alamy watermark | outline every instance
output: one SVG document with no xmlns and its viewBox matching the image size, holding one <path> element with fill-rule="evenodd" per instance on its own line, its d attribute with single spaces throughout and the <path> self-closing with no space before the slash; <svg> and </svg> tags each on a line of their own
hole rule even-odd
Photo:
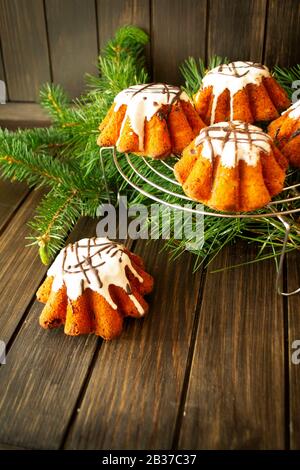
<svg viewBox="0 0 300 470">
<path fill-rule="evenodd" d="M 4 365 L 5 363 L 6 365 L 6 343 L 4 341 L 0 340 L 0 364 Z"/>
<path fill-rule="evenodd" d="M 0 80 L 0 104 L 5 104 L 6 102 L 6 86 L 4 81 Z"/>
<path fill-rule="evenodd" d="M 150 205 L 136 204 L 128 206 L 127 196 L 120 196 L 117 208 L 112 204 L 103 204 L 98 207 L 97 215 L 101 218 L 97 225 L 96 232 L 98 237 L 107 237 L 111 239 L 125 239 L 128 237 L 132 239 L 167 239 L 184 240 L 186 250 L 197 250 L 202 248 L 204 241 L 204 216 L 198 211 L 203 211 L 203 204 L 187 204 L 178 209 L 173 208 L 162 204 L 155 203 Z"/>
<path fill-rule="evenodd" d="M 293 80 L 291 87 L 295 90 L 292 94 L 292 102 L 294 103 L 300 99 L 300 80 L 295 80 L 294 82 Z"/>
<path fill-rule="evenodd" d="M 291 361 L 293 365 L 299 365 L 300 363 L 300 340 L 294 340 L 291 346 L 294 351 L 291 356 Z"/>
</svg>

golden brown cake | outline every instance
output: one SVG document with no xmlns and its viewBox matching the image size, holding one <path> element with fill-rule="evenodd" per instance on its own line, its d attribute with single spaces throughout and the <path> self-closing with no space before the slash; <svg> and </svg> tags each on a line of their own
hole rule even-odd
<svg viewBox="0 0 300 470">
<path fill-rule="evenodd" d="M 203 203 L 214 209 L 221 211 L 251 211 L 262 207 L 269 203 L 272 197 L 282 191 L 287 163 L 286 159 L 275 146 L 271 138 L 258 127 L 239 121 L 229 121 L 215 124 L 209 127 L 202 129 L 198 137 L 184 150 L 182 158 L 176 163 L 174 170 L 176 178 L 182 185 L 184 192 L 193 199 Z"/>
<path fill-rule="evenodd" d="M 128 316 L 141 318 L 148 312 L 148 306 L 143 297 L 146 294 L 150 293 L 153 287 L 153 278 L 145 271 L 142 259 L 138 256 L 130 252 L 122 245 L 105 238 L 87 238 L 67 246 L 61 251 L 48 271 L 46 280 L 39 289 L 37 293 L 38 300 L 46 304 L 40 316 L 40 325 L 45 328 L 54 328 L 64 324 L 64 330 L 66 334 L 75 336 L 81 334 L 93 333 L 109 340 L 121 334 L 124 317 Z"/>
<path fill-rule="evenodd" d="M 268 130 L 269 135 L 273 138 L 275 143 L 288 160 L 291 165 L 300 168 L 300 100 L 296 102 L 277 119 L 269 125 Z"/>
<path fill-rule="evenodd" d="M 116 96 L 113 104 L 99 128 L 100 132 L 97 142 L 99 146 L 116 146 L 118 152 L 133 153 L 154 158 L 163 158 L 175 154 L 180 154 L 184 148 L 188 145 L 204 126 L 202 121 L 186 93 L 181 91 L 179 87 L 158 83 L 142 85 L 136 85 L 124 90 Z"/>
<path fill-rule="evenodd" d="M 249 123 L 261 121 L 270 121 L 276 119 L 281 111 L 285 110 L 291 104 L 285 92 L 271 75 L 267 67 L 258 63 L 237 61 L 227 64 L 223 64 L 209 71 L 203 78 L 201 87 L 194 97 L 195 108 L 204 122 L 208 125 L 218 122 L 222 122 L 232 120 L 240 120 Z"/>
</svg>

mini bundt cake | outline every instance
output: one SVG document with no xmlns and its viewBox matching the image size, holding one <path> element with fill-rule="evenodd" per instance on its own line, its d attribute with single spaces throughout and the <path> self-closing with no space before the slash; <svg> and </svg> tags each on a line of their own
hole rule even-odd
<svg viewBox="0 0 300 470">
<path fill-rule="evenodd" d="M 100 132 L 97 142 L 99 146 L 115 146 L 119 152 L 133 153 L 154 158 L 163 158 L 173 154 L 180 154 L 184 148 L 188 145 L 204 126 L 202 121 L 186 93 L 181 91 L 179 87 L 157 83 L 158 84 L 136 85 L 124 90 L 117 95 L 111 108 L 99 128 Z"/>
<path fill-rule="evenodd" d="M 143 297 L 146 294 L 150 293 L 153 287 L 153 278 L 145 272 L 142 258 L 128 251 L 124 246 L 105 238 L 87 238 L 67 246 L 61 251 L 48 271 L 46 279 L 37 292 L 37 299 L 46 304 L 40 316 L 40 325 L 45 328 L 54 328 L 64 324 L 64 330 L 67 335 L 94 333 L 109 341 L 121 333 L 124 317 L 129 316 L 139 318 L 144 316 L 148 310 L 148 306 Z"/>
<path fill-rule="evenodd" d="M 209 71 L 203 78 L 201 87 L 194 97 L 195 108 L 205 123 L 209 125 L 218 122 L 233 120 L 240 120 L 249 123 L 261 121 L 270 121 L 277 118 L 280 112 L 284 110 L 291 104 L 285 92 L 271 75 L 267 67 L 263 65 L 255 63 L 238 61 L 227 64 L 223 64 Z"/>
<path fill-rule="evenodd" d="M 288 160 L 291 165 L 300 168 L 300 100 L 295 103 L 277 119 L 269 125 L 268 130 L 269 135 L 273 138 L 275 143 Z"/>
<path fill-rule="evenodd" d="M 286 159 L 274 145 L 271 138 L 258 127 L 239 121 L 229 121 L 215 124 L 202 130 L 197 138 L 184 150 L 182 158 L 176 163 L 174 170 L 176 178 L 182 185 L 184 192 L 193 199 L 203 203 L 214 209 L 222 211 L 251 211 L 263 207 L 270 201 L 271 197 L 281 192 L 284 183 L 287 164 Z"/>
</svg>

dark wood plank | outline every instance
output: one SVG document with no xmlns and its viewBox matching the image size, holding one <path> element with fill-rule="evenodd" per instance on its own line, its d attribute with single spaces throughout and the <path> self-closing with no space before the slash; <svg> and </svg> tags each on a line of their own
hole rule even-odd
<svg viewBox="0 0 300 470">
<path fill-rule="evenodd" d="M 266 0 L 232 0 L 228 3 L 223 0 L 210 0 L 209 5 L 208 50 L 208 57 L 216 54 L 234 60 L 243 60 L 262 61 L 264 31 L 266 10 Z"/>
<path fill-rule="evenodd" d="M 0 387 L 3 392 L 0 398 L 0 440 L 10 445 L 38 449 L 57 449 L 61 443 L 70 418 L 75 410 L 77 399 L 88 376 L 95 351 L 99 349 L 102 341 L 93 335 L 74 338 L 64 335 L 62 329 L 46 331 L 39 327 L 38 318 L 43 307 L 40 303 L 34 302 L 9 351 L 6 365 L 0 368 Z M 91 236 L 95 234 L 96 221 L 86 218 L 80 221 L 70 237 L 71 242 L 87 236 Z M 32 285 L 30 294 L 34 295 L 36 289 Z"/>
<path fill-rule="evenodd" d="M 14 213 L 20 205 L 28 193 L 29 191 L 28 187 L 22 183 L 12 183 L 6 180 L 0 180 L 0 234 Z"/>
<path fill-rule="evenodd" d="M 189 56 L 204 57 L 205 53 L 206 20 L 207 4 L 206 0 L 188 0 L 184 2 L 180 0 L 153 0 L 152 5 L 153 24 L 151 36 L 152 46 L 153 70 L 155 80 L 177 84 L 182 82 L 181 74 L 178 69 L 179 65 Z"/>
<path fill-rule="evenodd" d="M 117 29 L 122 26 L 132 24 L 140 27 L 149 33 L 150 29 L 150 13 L 149 0 L 97 0 L 98 20 L 99 40 L 100 48 L 103 48 L 108 40 L 112 38 Z"/>
<path fill-rule="evenodd" d="M 72 98 L 80 95 L 84 89 L 84 75 L 87 73 L 95 74 L 98 53 L 97 44 L 97 26 L 94 0 L 63 0 L 46 0 L 46 14 L 48 29 L 53 81 L 62 85 Z"/>
<path fill-rule="evenodd" d="M 288 299 L 288 351 L 287 358 L 289 370 L 289 394 L 290 444 L 291 449 L 300 449 L 300 421 L 299 417 L 300 401 L 300 366 L 297 362 L 300 356 L 298 352 L 300 347 L 299 343 L 300 337 L 300 323 L 299 310 L 300 294 L 298 294 Z M 300 273 L 299 252 L 294 252 L 288 255 L 288 291 L 293 291 L 300 287 Z M 293 353 L 297 356 L 292 360 Z"/>
<path fill-rule="evenodd" d="M 139 242 L 136 251 L 143 257 L 147 268 L 155 278 L 155 290 L 152 296 L 149 316 L 143 321 L 129 321 L 127 329 L 118 341 L 103 344 L 80 408 L 65 445 L 69 449 L 144 449 L 157 448 L 166 449 L 171 447 L 182 389 L 201 277 L 201 273 L 192 274 L 193 258 L 190 254 L 186 254 L 176 262 L 169 261 L 166 252 L 161 253 L 162 242 L 153 242 L 149 244 Z"/>
<path fill-rule="evenodd" d="M 0 0 L 0 26 L 3 55 L 7 80 L 7 84 L 10 100 L 15 101 L 35 101 L 38 97 L 38 92 L 42 83 L 50 80 L 50 74 L 45 20 L 44 15 L 43 0 Z"/>
<path fill-rule="evenodd" d="M 45 273 L 46 269 L 41 263 L 39 259 L 36 247 L 25 247 L 26 243 L 25 237 L 29 235 L 27 223 L 33 215 L 35 208 L 41 197 L 41 192 L 33 192 L 26 200 L 14 217 L 0 238 L 0 286 L 1 298 L 6 300 L 0 304 L 0 323 L 1 339 L 8 343 L 12 335 L 41 280 Z"/>
<path fill-rule="evenodd" d="M 79 338 L 66 337 L 61 329 L 46 331 L 41 328 L 38 323 L 38 317 L 44 305 L 35 301 L 12 346 L 7 357 L 7 362 L 5 366 L 0 367 L 0 387 L 2 391 L 0 399 L 0 440 L 10 445 L 39 449 L 54 449 L 59 447 L 61 440 L 87 372 L 97 344 L 97 338 L 93 336 L 83 336 Z M 92 236 L 95 232 L 95 222 L 91 223 L 90 219 L 83 219 L 71 235 L 70 240 L 74 241 L 85 236 Z M 18 272 L 13 281 L 16 289 L 16 283 L 22 278 L 22 284 L 18 294 L 21 299 L 24 291 L 33 296 L 37 286 L 32 282 L 30 286 L 23 285 L 24 274 Z M 19 304 L 14 297 L 14 317 L 20 311 L 24 311 L 26 304 L 23 298 Z M 28 265 L 28 277 L 37 278 L 35 271 L 46 269 Z M 36 259 L 31 252 L 31 258 Z M 11 278 L 6 275 L 6 280 Z"/>
<path fill-rule="evenodd" d="M 282 449 L 285 445 L 284 358 L 284 339 L 283 306 L 282 298 L 275 292 L 275 281 L 276 273 L 274 261 L 256 263 L 227 271 L 207 275 L 193 360 L 179 444 L 180 448 L 205 449 Z M 225 249 L 213 263 L 209 270 L 225 266 L 231 266 L 254 258 L 258 248 L 244 244 L 238 244 Z"/>
<path fill-rule="evenodd" d="M 0 106 L 0 127 L 6 128 L 10 130 L 16 130 L 17 128 L 21 128 L 42 127 L 49 126 L 51 123 L 50 119 L 46 112 L 42 109 L 40 105 L 35 103 L 9 103 Z"/>
<path fill-rule="evenodd" d="M 96 337 L 84 336 L 77 338 L 69 338 L 63 334 L 61 330 L 44 332 L 38 325 L 38 319 L 41 309 L 37 302 L 30 312 L 8 356 L 6 365 L 0 368 L 0 381 L 2 392 L 0 400 L 0 416 L 1 426 L 0 431 L 1 439 L 13 445 L 22 446 L 37 449 L 57 449 L 85 377 L 97 343 Z"/>
<path fill-rule="evenodd" d="M 275 64 L 282 66 L 292 66 L 300 62 L 300 51 L 299 47 L 300 39 L 300 2 L 292 0 L 270 0 L 269 4 L 266 37 L 265 62 L 268 66 L 272 66 Z"/>
</svg>

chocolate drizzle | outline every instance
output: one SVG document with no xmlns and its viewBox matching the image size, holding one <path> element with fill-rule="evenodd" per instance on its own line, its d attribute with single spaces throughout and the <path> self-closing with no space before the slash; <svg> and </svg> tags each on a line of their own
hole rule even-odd
<svg viewBox="0 0 300 470">
<path fill-rule="evenodd" d="M 261 142 L 265 142 L 267 138 L 271 142 L 272 140 L 270 136 L 262 131 L 258 130 L 257 131 L 249 130 L 249 124 L 241 121 L 233 121 L 225 123 L 226 127 L 220 123 L 220 125 L 216 125 L 207 127 L 202 129 L 195 143 L 197 147 L 202 144 L 206 139 L 212 146 L 212 140 L 218 140 L 222 141 L 223 150 L 227 142 L 232 142 L 236 145 L 240 143 L 248 143 L 251 149 L 253 144 L 257 147 L 259 147 L 262 151 L 266 151 L 263 147 L 258 144 Z M 216 131 L 225 132 L 225 136 L 219 136 L 213 135 Z"/>
<path fill-rule="evenodd" d="M 241 62 L 238 66 L 236 62 L 232 62 L 228 64 L 222 64 L 207 73 L 207 75 L 216 74 L 220 74 L 230 76 L 237 78 L 241 78 L 248 74 L 250 72 L 250 68 L 255 68 L 259 70 L 265 70 L 265 66 L 259 63 L 255 63 L 247 61 L 243 62 Z M 223 70 L 225 69 L 226 71 Z"/>
<path fill-rule="evenodd" d="M 122 123 L 117 142 L 117 147 L 127 119 L 129 119 L 131 129 L 138 137 L 138 143 L 140 152 L 144 150 L 144 128 L 145 120 L 150 121 L 154 115 L 158 115 L 159 119 L 164 119 L 170 113 L 172 106 L 181 100 L 185 101 L 189 101 L 188 96 L 179 87 L 166 84 L 167 83 L 151 83 L 143 85 L 134 85 L 124 90 L 117 95 L 114 100 L 114 111 L 117 113 L 121 106 L 126 106 L 126 111 Z"/>
<path fill-rule="evenodd" d="M 138 89 L 134 86 L 128 88 L 125 91 L 126 94 L 132 94 L 132 98 L 141 93 L 154 94 L 160 93 L 163 94 L 167 94 L 167 100 L 170 107 L 176 100 L 178 100 L 182 92 L 180 88 L 175 86 L 169 85 L 165 83 L 157 83 L 153 82 L 138 88 Z M 154 101 L 154 105 L 157 106 L 160 104 Z M 143 99 L 148 99 L 144 95 Z M 159 85 L 162 88 L 158 88 Z M 172 97 L 171 99 L 171 95 L 175 95 Z"/>
<path fill-rule="evenodd" d="M 131 289 L 129 278 L 129 272 L 141 283 L 143 283 L 143 278 L 136 269 L 129 254 L 124 246 L 106 238 L 93 238 L 81 240 L 64 248 L 58 256 L 48 271 L 48 276 L 53 277 L 52 291 L 56 292 L 64 285 L 66 288 L 67 296 L 70 301 L 75 300 L 88 288 L 95 292 L 99 293 L 110 305 L 114 309 L 119 308 L 111 296 L 109 286 L 114 285 L 122 289 L 126 292 L 132 302 L 135 306 L 140 315 L 144 315 L 144 309 L 133 293 Z"/>
<path fill-rule="evenodd" d="M 95 238 L 87 239 L 87 244 L 81 244 L 78 242 L 71 244 L 63 250 L 63 258 L 62 269 L 64 274 L 75 274 L 82 273 L 87 283 L 90 284 L 91 280 L 88 275 L 88 273 L 92 273 L 95 277 L 99 288 L 103 288 L 103 283 L 100 277 L 98 268 L 105 265 L 106 261 L 102 257 L 102 253 L 109 254 L 111 259 L 119 253 L 119 262 L 122 263 L 122 256 L 124 252 L 123 248 L 115 242 L 111 241 L 104 242 L 100 242 Z M 75 250 L 76 262 L 73 266 L 67 265 L 66 267 L 67 251 L 69 247 L 71 251 Z M 80 248 L 87 248 L 87 255 L 80 258 L 78 250 Z M 91 246 L 99 248 L 91 255 Z M 82 279 L 81 284 L 81 294 L 84 289 L 84 282 Z M 93 262 L 97 256 L 100 261 L 93 264 Z"/>
<path fill-rule="evenodd" d="M 210 124 L 214 123 L 219 98 L 226 89 L 229 93 L 230 99 L 230 104 L 229 108 L 230 114 L 230 120 L 234 120 L 234 95 L 239 91 L 245 88 L 248 84 L 259 85 L 264 78 L 270 77 L 270 73 L 267 67 L 261 64 L 257 63 L 237 61 L 226 64 L 222 64 L 207 72 L 202 81 L 202 86 L 199 93 L 205 88 L 212 87 L 212 101 L 210 107 Z M 195 99 L 197 103 L 197 94 Z"/>
<path fill-rule="evenodd" d="M 300 136 L 300 128 L 296 130 L 296 131 L 292 133 L 291 137 L 289 138 L 289 142 L 290 141 L 295 138 L 299 136 Z"/>
<path fill-rule="evenodd" d="M 236 166 L 238 162 L 240 153 L 242 150 L 243 155 L 247 155 L 248 159 L 251 160 L 251 156 L 258 151 L 269 152 L 272 141 L 271 137 L 258 128 L 241 121 L 231 121 L 229 122 L 219 123 L 202 129 L 195 141 L 195 147 L 206 144 L 208 146 L 210 158 L 213 160 L 219 155 L 221 158 L 227 143 L 233 143 L 234 153 L 234 166 Z"/>
</svg>

